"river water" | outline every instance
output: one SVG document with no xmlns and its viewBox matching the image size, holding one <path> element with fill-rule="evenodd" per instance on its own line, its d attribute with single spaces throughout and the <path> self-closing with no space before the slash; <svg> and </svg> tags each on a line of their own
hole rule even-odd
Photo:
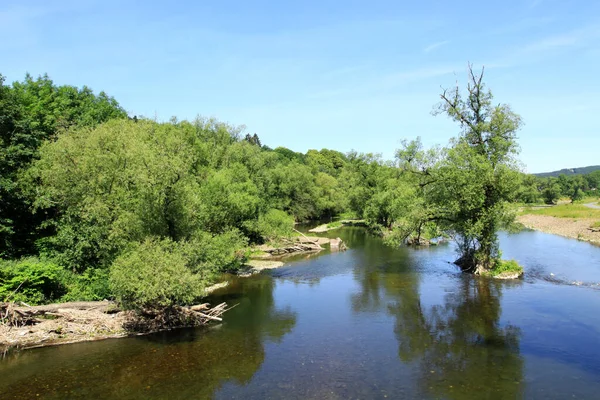
<svg viewBox="0 0 600 400">
<path fill-rule="evenodd" d="M 212 302 L 226 301 L 237 306 L 226 314 L 224 323 L 207 329 L 187 329 L 140 337 L 74 344 L 9 353 L 0 362 L 0 399 L 231 399 L 399 399 L 404 398 L 493 399 L 533 399 L 600 398 L 600 247 L 569 239 L 531 231 L 500 237 L 504 258 L 515 258 L 525 267 L 526 278 L 516 282 L 499 282 L 462 274 L 450 262 L 456 257 L 451 244 L 418 249 L 390 249 L 360 228 L 344 228 L 327 234 L 342 237 L 351 248 L 346 252 L 297 257 L 282 268 L 248 278 L 233 278 L 230 286 L 213 296 Z"/>
</svg>

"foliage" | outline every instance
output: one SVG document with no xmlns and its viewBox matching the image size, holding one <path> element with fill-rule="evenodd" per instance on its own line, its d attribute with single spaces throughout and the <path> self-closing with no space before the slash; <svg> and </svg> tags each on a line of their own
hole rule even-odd
<svg viewBox="0 0 600 400">
<path fill-rule="evenodd" d="M 428 239 L 447 234 L 457 238 L 466 264 L 490 268 L 499 257 L 496 232 L 513 218 L 507 203 L 517 200 L 531 205 L 543 199 L 551 204 L 564 195 L 575 200 L 585 193 L 593 193 L 600 181 L 600 172 L 574 177 L 541 178 L 518 173 L 515 157 L 517 150 L 515 133 L 521 120 L 507 105 L 493 105 L 491 93 L 486 90 L 480 77 L 470 72 L 466 95 L 456 89 L 444 92 L 439 110 L 461 124 L 461 134 L 446 148 L 424 149 L 420 141 L 404 142 L 394 162 L 383 161 L 380 155 L 353 151 L 345 154 L 329 149 L 310 150 L 304 154 L 282 147 L 270 148 L 262 144 L 257 134 L 243 134 L 243 129 L 213 119 L 177 120 L 161 123 L 145 119 L 129 119 L 116 101 L 104 93 L 94 94 L 88 87 L 56 86 L 47 76 L 7 85 L 0 79 L 0 258 L 14 258 L 27 253 L 53 260 L 62 289 L 51 294 L 69 300 L 107 298 L 117 296 L 131 307 L 163 306 L 192 301 L 200 289 L 214 280 L 221 272 L 238 268 L 244 260 L 247 245 L 292 236 L 293 221 L 363 217 L 373 232 L 382 232 L 387 243 L 397 245 L 409 238 Z M 154 267 L 161 269 L 157 275 L 177 274 L 164 282 L 171 287 L 160 290 L 158 278 L 151 273 Z"/>
<path fill-rule="evenodd" d="M 109 283 L 109 270 L 104 268 L 88 268 L 82 274 L 66 273 L 64 283 L 68 292 L 59 300 L 64 302 L 73 301 L 98 301 L 113 298 Z"/>
<path fill-rule="evenodd" d="M 189 258 L 189 268 L 196 274 L 200 275 L 204 280 L 209 281 L 214 280 L 222 271 L 234 271 L 240 268 L 245 260 L 244 252 L 242 250 L 247 246 L 247 239 L 238 231 L 234 229 L 218 234 L 212 234 L 207 232 L 199 231 L 187 242 L 179 242 Z"/>
<path fill-rule="evenodd" d="M 533 175 L 526 174 L 522 174 L 520 186 L 518 190 L 517 197 L 518 201 L 528 204 L 533 204 L 537 203 L 544 197 L 544 201 L 552 203 L 557 199 L 552 195 L 548 196 L 550 197 L 543 196 L 540 190 L 540 184 L 538 179 Z"/>
<path fill-rule="evenodd" d="M 261 214 L 256 221 L 251 221 L 248 225 L 249 230 L 254 232 L 264 242 L 272 241 L 281 238 L 290 238 L 293 234 L 293 230 L 294 218 L 283 211 L 275 209 L 271 209 L 264 214 Z"/>
<path fill-rule="evenodd" d="M 38 149 L 45 141 L 54 139 L 59 133 L 70 127 L 91 127 L 114 118 L 126 118 L 126 113 L 113 98 L 101 91 L 97 96 L 87 86 L 80 89 L 70 86 L 57 86 L 45 75 L 36 79 L 27 74 L 23 82 L 14 82 L 11 87 L 4 84 L 4 79 L 0 74 L 0 257 L 13 257 L 35 252 L 33 244 L 37 237 L 51 233 L 44 229 L 42 225 L 53 213 L 53 208 L 45 209 L 32 213 L 30 209 L 33 198 L 32 190 L 20 180 L 20 176 L 38 155 Z"/>
<path fill-rule="evenodd" d="M 561 189 L 559 185 L 552 178 L 548 178 L 548 179 L 542 187 L 542 194 L 545 204 L 551 205 L 556 203 L 559 199 L 561 195 Z"/>
<path fill-rule="evenodd" d="M 14 261 L 0 261 L 0 301 L 6 301 L 10 300 L 15 302 L 24 301 L 31 305 L 42 304 L 59 298 L 66 293 L 67 289 L 65 285 L 65 274 L 63 269 L 56 264 L 50 261 L 41 260 L 33 257 L 29 257 Z"/>
<path fill-rule="evenodd" d="M 521 124 L 520 117 L 512 111 L 508 105 L 492 105 L 492 96 L 483 83 L 483 72 L 477 76 L 470 68 L 466 94 L 462 94 L 458 87 L 443 91 L 437 113 L 445 114 L 458 123 L 462 131 L 459 137 L 453 139 L 447 149 L 424 151 L 419 141 L 404 142 L 404 147 L 396 153 L 400 167 L 414 178 L 421 204 L 413 209 L 416 214 L 402 223 L 398 228 L 403 232 L 398 236 L 407 237 L 414 229 L 414 221 L 420 227 L 424 223 L 435 222 L 441 229 L 450 233 L 457 241 L 460 258 L 456 262 L 467 271 L 480 272 L 492 268 L 499 256 L 497 231 L 511 222 L 513 215 L 508 204 L 515 200 L 521 181 L 515 158 L 517 153 L 516 132 Z"/>
<path fill-rule="evenodd" d="M 523 273 L 523 269 L 516 260 L 503 260 L 499 259 L 491 270 L 490 273 L 491 276 L 496 276 L 500 275 L 504 273 L 514 273 L 521 274 Z"/>
<path fill-rule="evenodd" d="M 119 256 L 112 265 L 110 273 L 110 286 L 117 299 L 123 307 L 137 309 L 157 309 L 170 307 L 179 304 L 190 304 L 203 294 L 203 290 L 207 283 L 201 275 L 193 273 L 190 267 L 190 258 L 186 251 L 187 246 L 183 246 L 169 239 L 148 239 L 134 246 L 128 251 Z"/>
</svg>

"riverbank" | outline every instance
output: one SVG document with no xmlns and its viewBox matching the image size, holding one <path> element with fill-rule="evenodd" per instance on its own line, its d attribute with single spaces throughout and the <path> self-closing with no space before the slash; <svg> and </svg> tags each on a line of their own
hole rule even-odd
<svg viewBox="0 0 600 400">
<path fill-rule="evenodd" d="M 24 349 L 47 346 L 141 335 L 185 327 L 203 326 L 213 321 L 222 321 L 221 315 L 230 309 L 225 302 L 212 307 L 207 303 L 190 306 L 176 306 L 165 309 L 144 309 L 138 312 L 129 310 L 125 311 L 120 309 L 115 301 L 76 302 L 31 306 L 21 303 L 0 303 L 0 354 L 13 348 Z M 211 287 L 216 290 L 226 286 L 221 283 Z"/>
<path fill-rule="evenodd" d="M 111 301 L 100 302 L 53 304 L 44 307 L 53 308 L 53 312 L 49 312 L 42 318 L 36 318 L 34 323 L 18 326 L 11 326 L 0 322 L 0 352 L 13 348 L 25 349 L 46 346 L 125 337 L 156 332 L 156 329 L 141 333 L 126 328 L 138 318 L 133 311 L 119 311 L 116 303 Z M 324 250 L 324 245 L 328 245 L 333 249 L 340 249 L 343 245 L 340 239 L 334 239 L 318 237 L 301 236 L 284 243 L 264 245 L 255 248 L 255 254 L 246 264 L 246 268 L 237 272 L 240 277 L 247 277 L 265 270 L 278 268 L 286 264 L 281 260 L 290 255 L 306 253 L 313 253 Z M 229 282 L 225 281 L 210 286 L 205 289 L 206 296 L 227 286 Z M 75 304 L 82 305 L 75 308 Z"/>
<path fill-rule="evenodd" d="M 598 244 L 600 244 L 600 231 L 594 231 L 590 228 L 599 220 L 592 218 L 562 218 L 546 215 L 525 214 L 517 217 L 517 221 L 527 228 L 571 238 Z"/>
<path fill-rule="evenodd" d="M 127 331 L 124 326 L 131 316 L 131 312 L 121 311 L 113 313 L 106 313 L 107 309 L 112 307 L 116 308 L 116 303 L 107 301 L 105 302 L 96 302 L 99 306 L 85 309 L 67 308 L 56 308 L 55 314 L 39 319 L 37 323 L 20 326 L 10 326 L 6 324 L 0 324 L 0 351 L 12 348 L 29 348 L 121 337 L 128 336 L 132 333 Z"/>
</svg>

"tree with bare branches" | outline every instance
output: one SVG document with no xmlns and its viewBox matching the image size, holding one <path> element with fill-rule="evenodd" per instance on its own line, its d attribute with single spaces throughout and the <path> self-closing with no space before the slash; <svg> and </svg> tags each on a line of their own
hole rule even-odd
<svg viewBox="0 0 600 400">
<path fill-rule="evenodd" d="M 433 153 L 424 151 L 419 141 L 407 142 L 397 153 L 401 168 L 414 176 L 424 198 L 422 218 L 427 222 L 432 221 L 453 236 L 458 244 L 459 258 L 456 263 L 466 271 L 480 273 L 496 269 L 501 263 L 497 231 L 514 220 L 508 204 L 516 195 L 519 183 L 519 171 L 517 159 L 518 149 L 516 133 L 522 124 L 521 119 L 507 104 L 492 104 L 493 96 L 483 83 L 484 70 L 477 74 L 469 64 L 466 92 L 462 92 L 459 86 L 443 90 L 440 96 L 441 100 L 433 114 L 445 114 L 458 123 L 462 129 L 459 136 L 452 139 L 449 147 Z"/>
</svg>

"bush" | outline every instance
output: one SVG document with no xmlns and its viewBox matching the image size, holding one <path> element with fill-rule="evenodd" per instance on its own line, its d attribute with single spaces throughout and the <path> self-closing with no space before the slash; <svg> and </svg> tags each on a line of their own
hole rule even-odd
<svg viewBox="0 0 600 400">
<path fill-rule="evenodd" d="M 185 304 L 190 304 L 203 294 L 203 290 L 208 282 L 199 274 L 193 273 L 189 267 L 190 258 L 189 253 L 189 247 L 184 243 L 177 243 L 167 239 L 148 239 L 142 243 L 135 245 L 127 252 L 118 257 L 112 265 L 109 278 L 110 286 L 118 301 L 124 308 L 133 309 L 160 309 Z"/>
<path fill-rule="evenodd" d="M 491 275 L 494 276 L 504 273 L 516 273 L 523 274 L 523 269 L 516 260 L 498 260 L 494 267 L 491 271 Z"/>
<path fill-rule="evenodd" d="M 32 305 L 47 303 L 57 299 L 67 293 L 67 287 L 65 283 L 67 275 L 67 272 L 55 263 L 31 257 L 22 259 L 17 261 L 4 261 L 0 262 L 0 301 L 6 301 L 8 300 L 17 302 L 22 301 Z"/>
<path fill-rule="evenodd" d="M 80 275 L 76 274 L 69 274 L 66 284 L 68 291 L 61 299 L 61 301 L 97 301 L 112 298 L 112 296 L 109 285 L 109 273 L 108 269 L 90 268 Z"/>
<path fill-rule="evenodd" d="M 275 240 L 282 238 L 290 238 L 293 234 L 294 218 L 285 212 L 277 209 L 271 209 L 266 213 L 260 215 L 256 221 L 247 221 L 246 227 L 250 232 L 252 236 L 258 236 L 263 242 Z"/>
<path fill-rule="evenodd" d="M 192 272 L 198 274 L 205 280 L 210 281 L 215 279 L 218 274 L 224 271 L 231 271 L 239 269 L 243 264 L 245 258 L 242 250 L 247 246 L 247 240 L 238 230 L 231 230 L 217 236 L 206 232 L 197 232 L 195 236 L 191 241 L 181 245 L 185 252 L 188 259 L 188 266 Z"/>
</svg>

